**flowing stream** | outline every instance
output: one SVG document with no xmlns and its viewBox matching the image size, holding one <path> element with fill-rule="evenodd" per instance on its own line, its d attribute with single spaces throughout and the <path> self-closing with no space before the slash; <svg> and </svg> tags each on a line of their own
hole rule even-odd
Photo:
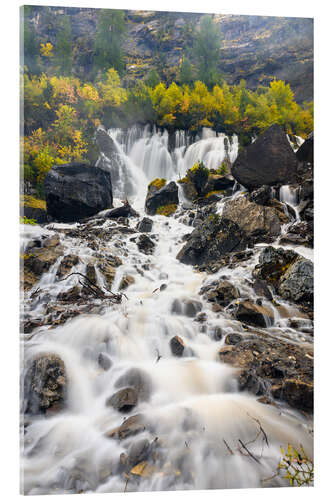
<svg viewBox="0 0 333 500">
<path fill-rule="evenodd" d="M 260 404 L 252 394 L 239 391 L 235 369 L 218 361 L 217 354 L 227 333 L 246 334 L 243 327 L 226 309 L 217 314 L 199 293 L 201 286 L 226 275 L 240 291 L 242 296 L 255 297 L 252 289 L 247 283 L 262 247 L 256 247 L 252 258 L 234 269 L 223 269 L 209 276 L 179 262 L 175 257 L 184 243 L 182 237 L 193 230 L 177 212 L 175 217 L 152 216 L 156 247 L 152 255 L 145 255 L 139 251 L 132 234 L 121 234 L 103 242 L 103 253 L 119 256 L 124 263 L 117 268 L 111 291 L 117 293 L 124 276 L 131 275 L 136 279 L 126 290 L 121 304 L 108 304 L 96 298 L 93 305 L 99 311 L 82 314 L 58 326 L 37 328 L 25 343 L 24 353 L 26 364 L 39 353 L 55 353 L 64 360 L 68 379 L 68 389 L 66 409 L 54 415 L 33 417 L 22 433 L 22 487 L 25 494 L 131 491 L 178 489 L 237 488 L 289 485 L 281 476 L 274 476 L 281 456 L 280 445 L 303 445 L 307 453 L 312 456 L 311 426 L 305 417 L 284 405 L 276 406 Z M 205 129 L 202 138 L 191 144 L 184 133 L 178 131 L 174 150 L 169 152 L 167 134 L 134 128 L 126 134 L 119 130 L 110 130 L 127 170 L 122 173 L 136 180 L 136 189 L 130 201 L 142 217 L 147 183 L 155 177 L 177 179 L 200 158 L 211 168 L 217 167 L 227 155 L 232 162 L 236 158 L 238 147 L 237 137 L 229 139 Z M 119 440 L 108 437 L 107 433 L 123 424 L 124 415 L 104 403 L 118 390 L 115 382 L 132 368 L 141 369 L 149 380 L 149 397 L 139 403 L 126 417 L 143 413 L 149 424 L 141 433 Z M 32 319 L 44 313 L 46 305 L 79 282 L 76 275 L 60 282 L 56 276 L 61 257 L 25 296 L 25 311 Z M 30 240 L 58 233 L 66 254 L 77 254 L 81 261 L 71 270 L 84 273 L 94 251 L 87 243 L 62 231 L 78 228 L 79 224 L 51 224 L 47 226 L 24 227 L 22 242 L 23 249 Z M 147 437 L 153 454 L 156 446 L 159 458 L 153 469 L 127 480 L 119 466 L 121 454 L 128 453 L 132 444 Z M 297 309 L 284 302 L 285 318 L 276 308 L 274 322 L 266 330 L 267 334 L 305 344 L 313 342 L 311 335 L 289 327 L 287 319 L 298 315 Z M 171 354 L 170 341 L 173 336 L 181 336 L 185 345 L 184 356 L 177 358 Z M 186 312 L 187 303 L 191 303 L 208 318 L 204 324 Z M 101 353 L 112 361 L 112 368 L 104 372 L 97 361 Z M 255 460 L 245 452 L 239 452 L 240 439 L 244 444 L 252 441 L 251 452 L 261 459 Z M 114 227 L 114 221 L 106 220 L 102 224 L 96 219 L 96 227 L 106 232 Z M 268 437 L 269 447 L 258 434 L 258 420 Z M 297 199 L 290 200 L 286 190 L 281 190 L 281 199 L 296 206 Z M 96 267 L 98 284 L 105 285 L 103 276 Z M 120 177 L 117 192 L 120 199 L 123 182 Z M 135 228 L 138 219 L 130 219 L 130 227 Z M 216 331 L 223 331 L 222 339 L 216 340 Z M 37 299 L 33 296 L 37 288 L 42 289 Z"/>
</svg>

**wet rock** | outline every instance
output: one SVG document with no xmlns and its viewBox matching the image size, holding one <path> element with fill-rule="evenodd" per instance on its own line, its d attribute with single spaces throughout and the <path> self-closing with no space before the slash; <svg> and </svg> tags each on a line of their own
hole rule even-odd
<svg viewBox="0 0 333 500">
<path fill-rule="evenodd" d="M 184 342 L 182 338 L 178 336 L 175 336 L 171 338 L 170 343 L 170 347 L 172 354 L 178 357 L 180 357 L 183 355 L 184 349 Z"/>
<path fill-rule="evenodd" d="M 276 398 L 285 400 L 291 406 L 299 409 L 313 411 L 313 382 L 305 382 L 301 380 L 295 379 L 288 379 L 284 380 L 281 386 L 277 385 L 272 387 L 272 395 Z"/>
<path fill-rule="evenodd" d="M 112 187 L 110 174 L 100 168 L 88 166 L 83 163 L 70 163 L 63 165 L 56 165 L 46 174 L 44 186 L 48 214 L 55 219 L 64 222 L 70 222 L 79 220 L 96 214 L 100 211 L 112 207 Z"/>
<path fill-rule="evenodd" d="M 235 345 L 239 343 L 243 338 L 240 334 L 234 333 L 229 333 L 231 334 L 227 334 L 225 338 L 225 344 L 228 345 Z"/>
<path fill-rule="evenodd" d="M 210 302 L 215 302 L 223 307 L 225 307 L 240 296 L 237 288 L 233 284 L 226 280 L 218 280 L 220 281 L 215 281 L 209 285 L 205 286 L 200 290 L 200 294 L 204 294 L 204 297 Z"/>
<path fill-rule="evenodd" d="M 128 418 L 118 427 L 106 433 L 106 436 L 112 438 L 121 439 L 119 440 L 125 439 L 128 437 L 133 436 L 139 433 L 144 431 L 147 427 L 146 420 L 142 414 L 138 414 L 132 416 Z"/>
<path fill-rule="evenodd" d="M 242 185 L 250 189 L 254 189 L 264 185 L 289 184 L 295 182 L 296 178 L 297 159 L 282 128 L 278 125 L 274 124 L 263 132 L 256 141 L 243 149 L 239 154 L 231 169 L 232 176 Z"/>
<path fill-rule="evenodd" d="M 139 238 L 137 240 L 137 245 L 140 251 L 148 255 L 148 254 L 152 254 L 155 248 L 155 244 L 147 235 L 143 234 L 139 236 Z"/>
<path fill-rule="evenodd" d="M 160 187 L 160 185 L 154 181 L 148 186 L 148 191 L 145 203 L 145 210 L 148 215 L 155 215 L 160 208 L 165 207 L 169 205 L 179 205 L 178 190 L 177 184 L 173 181 Z"/>
<path fill-rule="evenodd" d="M 313 389 L 313 356 L 309 356 L 309 351 L 302 346 L 278 339 L 274 339 L 263 336 L 259 338 L 243 340 L 236 345 L 221 348 L 219 352 L 219 359 L 223 362 L 231 364 L 239 369 L 238 381 L 241 390 L 247 390 L 257 395 L 263 395 L 269 398 L 273 397 L 287 402 L 295 408 L 308 411 L 312 411 Z"/>
<path fill-rule="evenodd" d="M 240 229 L 238 225 L 231 221 L 216 215 L 211 215 L 206 218 L 201 225 L 193 231 L 189 239 L 185 245 L 180 251 L 176 258 L 185 264 L 199 265 L 220 259 L 227 253 L 235 251 L 244 250 L 247 244 L 247 238 L 243 230 Z"/>
<path fill-rule="evenodd" d="M 85 274 L 89 281 L 94 284 L 97 284 L 97 278 L 95 266 L 97 260 L 96 258 L 92 258 L 87 264 Z"/>
<path fill-rule="evenodd" d="M 280 220 L 277 212 L 272 207 L 265 207 L 252 202 L 245 196 L 241 196 L 237 198 L 226 202 L 223 209 L 223 217 L 232 221 L 238 225 L 250 239 L 255 242 L 266 241 L 273 241 L 280 234 L 281 228 Z"/>
<path fill-rule="evenodd" d="M 106 218 L 112 219 L 116 219 L 122 217 L 128 218 L 129 217 L 139 217 L 139 215 L 131 206 L 127 200 L 126 200 L 124 204 L 120 207 L 115 208 L 108 211 L 105 215 Z"/>
<path fill-rule="evenodd" d="M 265 297 L 267 300 L 272 301 L 273 297 L 271 292 L 267 284 L 264 280 L 257 278 L 254 282 L 253 287 L 256 294 L 261 297 Z"/>
<path fill-rule="evenodd" d="M 263 249 L 259 257 L 259 260 L 253 272 L 253 276 L 266 281 L 275 285 L 278 283 L 281 277 L 291 264 L 298 258 L 298 254 L 291 250 L 286 250 L 282 248 L 276 248 L 269 246 Z"/>
<path fill-rule="evenodd" d="M 308 136 L 304 142 L 296 152 L 296 156 L 299 161 L 306 162 L 313 164 L 313 154 L 314 134 L 312 131 Z"/>
<path fill-rule="evenodd" d="M 237 306 L 233 312 L 233 316 L 238 320 L 252 325 L 261 327 L 265 327 L 273 323 L 274 317 L 274 313 L 270 308 L 258 305 L 253 303 L 249 301 L 242 301 L 237 304 Z"/>
<path fill-rule="evenodd" d="M 223 191 L 232 189 L 235 183 L 235 182 L 234 178 L 230 175 L 224 175 L 212 174 L 212 172 L 209 176 L 206 186 L 204 190 L 204 194 L 205 194 L 216 191 Z"/>
<path fill-rule="evenodd" d="M 71 272 L 73 266 L 77 265 L 79 262 L 79 258 L 77 255 L 71 254 L 67 254 L 69 255 L 64 256 L 58 268 L 56 275 L 58 279 L 62 279 L 63 278 Z"/>
<path fill-rule="evenodd" d="M 63 249 L 60 244 L 53 248 L 38 248 L 31 250 L 27 253 L 23 255 L 23 272 L 21 278 L 23 282 L 24 289 L 30 289 L 41 277 L 43 273 L 47 272 L 50 268 L 57 260 L 63 253 Z"/>
<path fill-rule="evenodd" d="M 247 251 L 236 252 L 232 252 L 223 256 L 223 257 L 217 260 L 210 262 L 201 264 L 198 268 L 199 271 L 204 272 L 208 274 L 214 274 L 222 268 L 227 267 L 233 269 L 239 266 L 243 262 L 248 261 L 253 255 L 253 250 L 245 250 Z"/>
<path fill-rule="evenodd" d="M 302 257 L 298 257 L 296 261 L 288 268 L 280 280 L 278 291 L 283 298 L 291 300 L 295 302 L 307 303 L 312 304 L 313 302 L 313 295 L 314 291 L 313 284 L 313 262 Z"/>
<path fill-rule="evenodd" d="M 77 285 L 64 292 L 60 292 L 57 296 L 57 300 L 64 302 L 76 303 L 77 302 L 81 299 L 81 290 Z"/>
<path fill-rule="evenodd" d="M 197 313 L 197 312 L 201 311 L 202 307 L 202 305 L 199 301 L 195 300 L 191 300 L 189 299 L 184 301 L 183 306 L 183 312 L 185 316 L 191 317 L 195 317 Z"/>
<path fill-rule="evenodd" d="M 200 312 L 202 313 L 197 314 L 195 320 L 196 322 L 203 323 L 203 322 L 207 321 L 207 314 L 204 312 Z M 203 331 L 205 331 L 204 329 Z"/>
<path fill-rule="evenodd" d="M 25 412 L 34 415 L 44 413 L 53 407 L 56 412 L 63 408 L 66 396 L 67 377 L 64 362 L 58 355 L 50 353 L 41 354 L 34 358 L 25 375 L 24 386 L 24 399 L 26 403 Z"/>
<path fill-rule="evenodd" d="M 137 225 L 136 227 L 139 232 L 143 232 L 143 233 L 147 232 L 151 232 L 152 230 L 153 223 L 152 219 L 150 219 L 146 217 L 144 217 Z"/>
<path fill-rule="evenodd" d="M 98 364 L 104 371 L 108 371 L 112 366 L 112 362 L 110 358 L 107 354 L 103 353 L 100 353 L 98 356 Z"/>
<path fill-rule="evenodd" d="M 130 286 L 131 285 L 135 283 L 135 279 L 133 276 L 129 275 L 124 275 L 119 286 L 119 290 L 124 290 Z"/>
<path fill-rule="evenodd" d="M 53 248 L 59 245 L 60 243 L 60 238 L 59 234 L 55 234 L 47 238 L 43 241 L 43 247 L 46 248 Z"/>
<path fill-rule="evenodd" d="M 97 266 L 99 270 L 102 274 L 105 280 L 106 284 L 109 289 L 111 289 L 116 273 L 116 268 L 112 266 L 108 260 L 100 260 L 97 265 Z"/>
<path fill-rule="evenodd" d="M 146 401 L 150 398 L 152 390 L 152 382 L 150 377 L 145 371 L 138 368 L 132 368 L 127 371 L 120 377 L 116 380 L 115 387 L 117 388 L 126 386 L 134 389 L 137 395 L 138 400 L 142 401 Z"/>
<path fill-rule="evenodd" d="M 289 243 L 298 245 L 313 246 L 313 225 L 309 222 L 303 221 L 296 222 L 288 228 L 288 232 L 280 238 L 280 243 Z"/>
<path fill-rule="evenodd" d="M 131 444 L 128 453 L 127 464 L 131 467 L 133 467 L 139 463 L 148 459 L 150 453 L 151 447 L 148 439 L 143 438 L 138 440 Z"/>
<path fill-rule="evenodd" d="M 106 406 L 110 406 L 119 411 L 125 413 L 131 411 L 136 405 L 138 401 L 137 391 L 130 387 L 126 387 L 128 388 L 121 389 L 114 394 L 106 400 Z"/>
<path fill-rule="evenodd" d="M 250 193 L 250 199 L 251 201 L 260 205 L 266 205 L 270 200 L 272 196 L 272 190 L 271 186 L 264 185 Z"/>
<path fill-rule="evenodd" d="M 112 138 L 110 136 L 103 128 L 98 128 L 95 135 L 95 139 L 98 146 L 101 152 L 103 152 L 108 158 L 112 158 L 112 157 L 117 151 L 117 149 Z"/>
</svg>

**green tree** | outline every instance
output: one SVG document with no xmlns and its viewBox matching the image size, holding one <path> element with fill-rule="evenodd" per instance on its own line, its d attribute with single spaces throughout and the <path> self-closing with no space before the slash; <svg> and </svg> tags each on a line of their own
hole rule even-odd
<svg viewBox="0 0 333 500">
<path fill-rule="evenodd" d="M 181 85 L 191 85 L 193 82 L 193 78 L 192 67 L 190 62 L 188 58 L 184 57 L 180 68 L 179 79 Z"/>
<path fill-rule="evenodd" d="M 57 40 L 54 51 L 55 55 L 55 64 L 59 71 L 60 75 L 67 75 L 71 74 L 72 70 L 72 32 L 69 18 L 67 15 L 63 15 L 57 36 Z"/>
<path fill-rule="evenodd" d="M 221 33 L 218 26 L 214 22 L 210 15 L 204 15 L 200 21 L 200 29 L 195 39 L 194 46 L 194 56 L 198 59 L 199 79 L 205 83 L 210 88 L 216 83 L 218 75 L 217 68 L 220 55 L 221 41 Z"/>
<path fill-rule="evenodd" d="M 94 47 L 94 65 L 97 70 L 105 71 L 109 68 L 113 66 L 121 75 L 124 69 L 124 60 L 121 46 L 126 28 L 125 21 L 125 15 L 124 11 L 116 10 L 103 9 L 99 12 L 98 21 L 97 32 Z"/>
<path fill-rule="evenodd" d="M 149 87 L 152 88 L 154 88 L 160 83 L 160 79 L 158 74 L 155 69 L 152 69 L 148 74 L 145 80 L 145 84 Z"/>
</svg>

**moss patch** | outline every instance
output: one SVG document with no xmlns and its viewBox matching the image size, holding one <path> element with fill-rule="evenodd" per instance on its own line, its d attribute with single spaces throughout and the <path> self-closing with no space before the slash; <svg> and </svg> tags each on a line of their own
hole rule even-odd
<svg viewBox="0 0 333 500">
<path fill-rule="evenodd" d="M 156 187 L 159 190 L 163 188 L 166 184 L 166 179 L 162 178 L 163 179 L 157 178 L 156 178 L 149 184 L 148 189 L 152 187 Z"/>
<path fill-rule="evenodd" d="M 225 191 L 223 190 L 215 190 L 208 192 L 205 196 L 205 198 L 209 198 L 210 196 L 215 194 L 218 195 L 224 195 L 225 193 Z"/>
<path fill-rule="evenodd" d="M 156 213 L 159 215 L 169 216 L 173 214 L 176 210 L 177 209 L 177 205 L 175 204 L 169 204 L 167 205 L 161 206 L 158 208 Z"/>
<path fill-rule="evenodd" d="M 46 201 L 44 200 L 38 199 L 33 197 L 29 195 L 21 195 L 21 205 L 32 208 L 37 208 L 41 209 L 46 210 Z"/>
</svg>

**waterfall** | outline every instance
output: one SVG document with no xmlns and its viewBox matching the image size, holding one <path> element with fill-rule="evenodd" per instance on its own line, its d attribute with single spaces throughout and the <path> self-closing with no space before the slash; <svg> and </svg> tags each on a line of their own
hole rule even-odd
<svg viewBox="0 0 333 500">
<path fill-rule="evenodd" d="M 113 140 L 117 149 L 117 172 L 111 172 L 115 198 L 123 198 L 144 193 L 148 183 L 156 178 L 164 178 L 169 181 L 178 179 L 186 175 L 187 170 L 193 166 L 197 161 L 202 161 L 208 169 L 217 169 L 225 159 L 232 164 L 238 155 L 238 138 L 235 134 L 230 138 L 222 133 L 217 134 L 209 128 L 203 128 L 201 137 L 196 137 L 196 141 L 191 144 L 189 133 L 183 130 L 175 130 L 174 147 L 170 148 L 170 138 L 167 130 L 151 129 L 148 125 L 144 127 L 134 126 L 125 131 L 117 128 L 107 131 Z M 104 156 L 104 165 L 110 163 Z"/>
</svg>

